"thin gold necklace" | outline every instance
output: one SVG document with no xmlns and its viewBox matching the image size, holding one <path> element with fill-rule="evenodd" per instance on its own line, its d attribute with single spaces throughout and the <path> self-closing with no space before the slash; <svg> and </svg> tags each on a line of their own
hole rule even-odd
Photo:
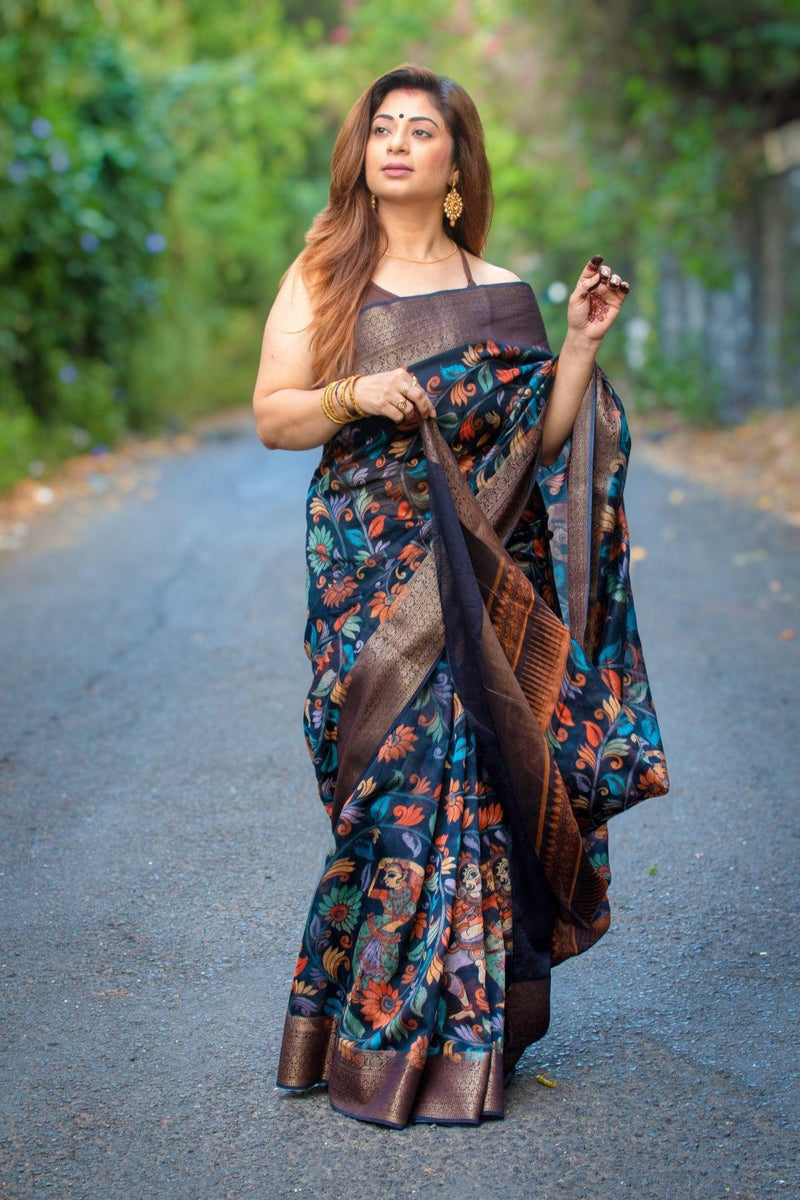
<svg viewBox="0 0 800 1200">
<path fill-rule="evenodd" d="M 383 256 L 402 261 L 419 265 L 432 265 L 445 261 L 454 255 L 459 248 L 457 244 L 454 244 L 452 251 L 443 257 L 432 260 L 419 260 L 411 258 L 407 258 L 385 251 Z"/>
</svg>

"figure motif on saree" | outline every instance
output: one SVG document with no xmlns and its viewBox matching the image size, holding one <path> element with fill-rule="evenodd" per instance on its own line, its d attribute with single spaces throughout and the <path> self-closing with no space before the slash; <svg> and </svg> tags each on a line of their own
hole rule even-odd
<svg viewBox="0 0 800 1200">
<path fill-rule="evenodd" d="M 390 980 L 399 968 L 401 944 L 410 922 L 415 916 L 424 878 L 424 870 L 417 862 L 385 858 L 379 862 L 374 880 L 367 895 L 364 918 L 355 947 L 354 958 L 358 965 L 359 974 L 354 984 L 354 997 L 361 995 L 370 980 Z"/>
</svg>

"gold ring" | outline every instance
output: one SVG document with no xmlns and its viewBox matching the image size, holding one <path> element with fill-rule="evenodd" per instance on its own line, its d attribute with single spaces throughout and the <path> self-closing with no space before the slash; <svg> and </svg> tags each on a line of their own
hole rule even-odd
<svg viewBox="0 0 800 1200">
<path fill-rule="evenodd" d="M 403 399 L 398 402 L 397 406 L 402 413 L 406 413 L 405 412 L 408 406 L 407 400 Z"/>
<path fill-rule="evenodd" d="M 414 383 L 407 381 L 400 389 L 403 395 L 407 398 L 412 387 Z"/>
</svg>

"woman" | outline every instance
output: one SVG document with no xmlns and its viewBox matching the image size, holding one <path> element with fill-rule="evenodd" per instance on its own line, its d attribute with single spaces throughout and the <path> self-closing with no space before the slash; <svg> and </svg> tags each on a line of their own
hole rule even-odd
<svg viewBox="0 0 800 1200">
<path fill-rule="evenodd" d="M 309 614 L 306 644 L 315 674 L 305 709 L 305 732 L 335 840 L 309 913 L 286 1020 L 278 1084 L 295 1090 L 327 1082 L 332 1106 L 350 1116 L 400 1127 L 410 1120 L 468 1123 L 503 1114 L 503 1081 L 524 1049 L 548 1028 L 550 965 L 591 945 L 608 926 L 606 818 L 639 799 L 666 791 L 666 774 L 630 597 L 626 530 L 621 501 L 628 437 L 618 402 L 594 366 L 597 350 L 620 311 L 629 287 L 596 256 L 585 267 L 569 302 L 567 335 L 559 359 L 552 358 L 531 287 L 482 259 L 493 203 L 481 126 L 474 104 L 459 86 L 424 69 L 405 65 L 376 80 L 349 113 L 333 151 L 330 203 L 313 224 L 305 250 L 289 270 L 267 322 L 254 402 L 259 437 L 270 448 L 324 447 L 308 501 Z M 550 521 L 535 476 L 539 464 L 553 464 L 572 433 L 569 467 L 546 476 Z"/>
</svg>

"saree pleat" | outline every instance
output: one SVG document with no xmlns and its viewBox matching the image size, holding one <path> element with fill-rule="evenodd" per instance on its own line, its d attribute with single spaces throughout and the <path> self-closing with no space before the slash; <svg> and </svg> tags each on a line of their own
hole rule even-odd
<svg viewBox="0 0 800 1200">
<path fill-rule="evenodd" d="M 307 645 L 315 675 L 305 709 L 306 735 L 335 840 L 312 902 L 290 997 L 278 1074 L 279 1086 L 299 1090 L 326 1082 L 332 1107 L 350 1116 L 398 1127 L 414 1120 L 465 1124 L 503 1115 L 503 1072 L 548 1028 L 550 966 L 590 946 L 609 926 L 606 818 L 641 798 L 666 791 L 666 772 L 629 597 L 621 500 L 619 406 L 599 376 L 583 408 L 604 406 L 606 442 L 590 429 L 588 462 L 582 425 L 573 438 L 572 480 L 551 473 L 543 497 L 535 483 L 542 415 L 555 371 L 531 291 L 521 283 L 371 306 L 359 321 L 362 370 L 379 370 L 408 361 L 438 409 L 436 423 L 400 429 L 378 418 L 347 425 L 326 448 L 308 496 L 309 615 Z M 571 568 L 559 547 L 551 562 L 545 499 L 557 538 L 570 510 L 573 533 L 584 523 L 586 554 Z M 432 318 L 454 336 L 469 328 L 484 337 L 430 353 Z M 577 611 L 581 595 L 587 611 L 579 644 L 560 621 L 561 608 Z M 641 746 L 623 738 L 625 726 L 644 713 L 651 719 Z M 525 346 L 492 338 L 525 323 L 532 333 Z M 574 497 L 580 487 L 594 495 L 582 508 Z"/>
</svg>

